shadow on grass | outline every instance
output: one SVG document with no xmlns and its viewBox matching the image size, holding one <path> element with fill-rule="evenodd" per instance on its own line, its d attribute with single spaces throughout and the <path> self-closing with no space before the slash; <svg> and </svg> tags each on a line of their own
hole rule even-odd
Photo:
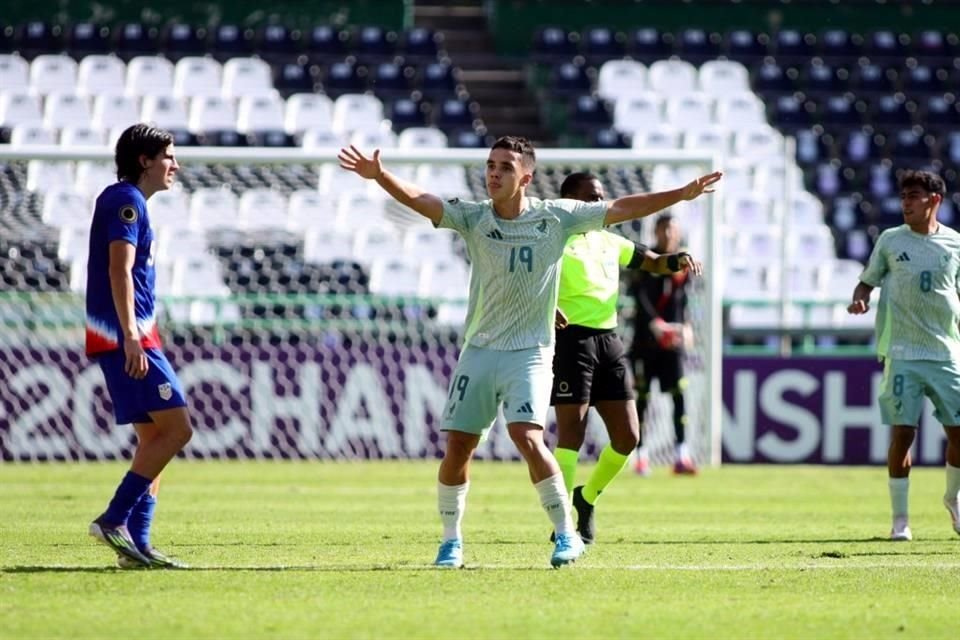
<svg viewBox="0 0 960 640">
<path fill-rule="evenodd" d="M 17 566 L 0 568 L 0 575 L 35 574 L 53 573 L 58 574 L 79 573 L 77 574 L 98 573 L 104 574 L 115 573 L 191 573 L 214 572 L 250 572 L 254 573 L 265 572 L 328 572 L 332 573 L 353 572 L 362 573 L 406 571 L 427 571 L 444 573 L 450 571 L 426 564 L 368 565 L 331 565 L 232 566 L 205 566 L 180 569 L 120 569 L 116 567 L 64 566 Z M 523 571 L 553 571 L 549 566 L 531 566 L 527 567 L 513 566 L 496 568 L 500 570 Z M 488 566 L 467 566 L 461 570 L 467 571 L 484 569 Z"/>
</svg>

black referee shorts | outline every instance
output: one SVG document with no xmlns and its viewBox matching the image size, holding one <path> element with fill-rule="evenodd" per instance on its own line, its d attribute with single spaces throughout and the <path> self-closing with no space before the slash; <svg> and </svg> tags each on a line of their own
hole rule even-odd
<svg viewBox="0 0 960 640">
<path fill-rule="evenodd" d="M 679 387 L 683 379 L 682 351 L 674 350 L 648 349 L 638 349 L 633 353 L 634 361 L 634 371 L 640 389 L 644 391 L 648 390 L 653 379 L 658 379 L 660 389 L 664 392 L 669 392 Z"/>
<path fill-rule="evenodd" d="M 599 401 L 614 400 L 631 400 L 635 398 L 634 379 L 626 349 L 614 330 L 601 330 L 573 325 L 556 332 L 556 343 L 553 367 L 554 379 L 550 405 L 565 404 L 594 404 Z"/>
</svg>

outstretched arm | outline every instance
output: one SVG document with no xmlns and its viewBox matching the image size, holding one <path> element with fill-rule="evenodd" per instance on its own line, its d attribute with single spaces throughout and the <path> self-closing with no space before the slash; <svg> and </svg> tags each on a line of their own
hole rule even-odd
<svg viewBox="0 0 960 640">
<path fill-rule="evenodd" d="M 443 215 L 443 202 L 439 197 L 424 191 L 419 187 L 399 178 L 383 168 L 380 159 L 380 149 L 375 149 L 372 158 L 368 158 L 352 144 L 349 149 L 342 148 L 337 156 L 342 168 L 355 173 L 365 179 L 372 179 L 392 197 L 399 202 L 424 216 L 432 221 L 434 225 L 438 225 Z"/>
<path fill-rule="evenodd" d="M 658 254 L 647 249 L 642 256 L 635 254 L 634 259 L 628 264 L 628 268 L 636 268 L 653 273 L 665 275 L 686 271 L 702 276 L 703 270 L 702 264 L 685 251 L 671 254 Z"/>
<path fill-rule="evenodd" d="M 704 193 L 714 193 L 712 186 L 722 178 L 722 172 L 718 171 L 701 177 L 680 188 L 666 191 L 643 194 L 635 194 L 619 198 L 613 201 L 608 208 L 604 221 L 604 225 L 612 225 L 647 216 L 674 205 L 681 201 L 692 200 Z"/>
<path fill-rule="evenodd" d="M 861 281 L 857 285 L 854 290 L 852 303 L 847 307 L 848 313 L 857 315 L 866 313 L 869 309 L 869 302 L 872 291 L 874 287 Z"/>
</svg>

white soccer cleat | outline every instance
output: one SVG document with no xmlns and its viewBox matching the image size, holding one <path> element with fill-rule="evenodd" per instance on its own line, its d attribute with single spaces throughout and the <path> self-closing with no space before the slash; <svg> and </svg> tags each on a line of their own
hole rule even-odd
<svg viewBox="0 0 960 640">
<path fill-rule="evenodd" d="M 950 515 L 951 519 L 951 523 L 955 532 L 960 536 L 960 507 L 956 498 L 952 500 L 948 497 L 943 497 L 943 503 Z"/>
<path fill-rule="evenodd" d="M 890 536 L 890 541 L 912 541 L 912 532 L 908 524 L 907 518 L 899 518 L 894 520 L 894 521 Z"/>
</svg>

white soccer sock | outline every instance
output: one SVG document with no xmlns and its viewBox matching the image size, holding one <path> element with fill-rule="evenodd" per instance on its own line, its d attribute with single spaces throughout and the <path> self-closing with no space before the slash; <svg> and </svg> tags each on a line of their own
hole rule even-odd
<svg viewBox="0 0 960 640">
<path fill-rule="evenodd" d="M 682 460 L 690 458 L 689 449 L 686 443 L 679 443 L 675 445 L 675 457 L 677 461 Z"/>
<path fill-rule="evenodd" d="M 905 478 L 890 478 L 888 483 L 893 517 L 895 519 L 899 518 L 908 519 L 909 476 Z"/>
<path fill-rule="evenodd" d="M 469 487 L 469 482 L 459 485 L 446 485 L 438 482 L 438 508 L 443 528 L 443 540 L 462 539 L 461 523 L 465 509 L 466 497 Z"/>
<path fill-rule="evenodd" d="M 556 474 L 533 485 L 538 493 L 543 507 L 551 521 L 557 534 L 565 534 L 569 535 L 574 533 L 574 526 L 572 521 L 570 504 L 561 472 Z"/>
<path fill-rule="evenodd" d="M 958 492 L 960 492 L 960 467 L 955 467 L 947 463 L 946 466 L 946 488 L 945 499 L 958 500 Z"/>
</svg>

